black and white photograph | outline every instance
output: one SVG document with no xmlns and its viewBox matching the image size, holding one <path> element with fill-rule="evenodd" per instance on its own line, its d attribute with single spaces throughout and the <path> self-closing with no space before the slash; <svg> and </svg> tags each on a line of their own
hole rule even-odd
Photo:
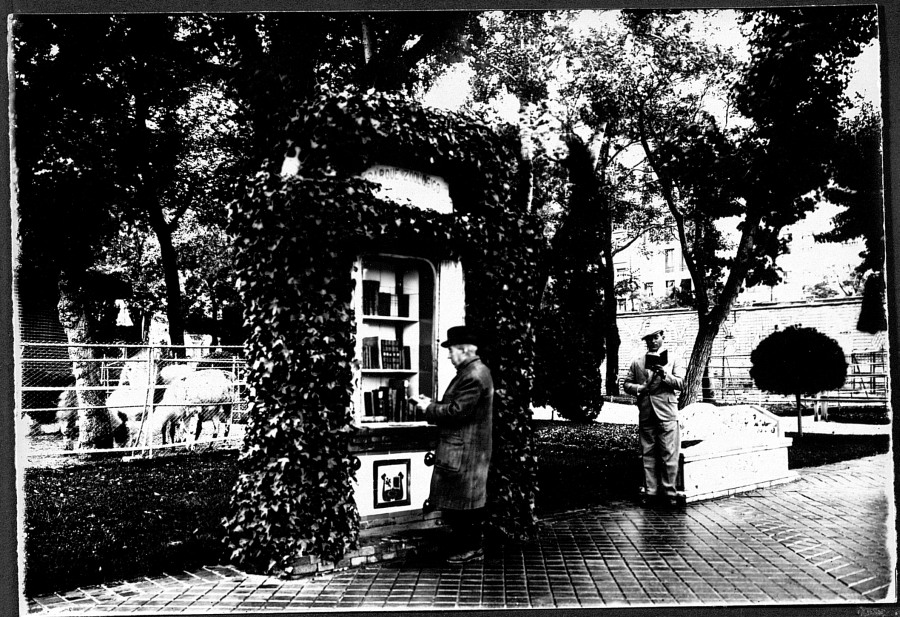
<svg viewBox="0 0 900 617">
<path fill-rule="evenodd" d="M 13 420 L 10 525 L 15 524 L 15 604 L 20 615 L 247 614 L 595 609 L 764 611 L 771 608 L 879 615 L 897 603 L 897 546 L 891 374 L 897 379 L 893 199 L 887 52 L 900 12 L 861 2 L 807 5 L 772 2 L 739 8 L 607 7 L 409 8 L 259 9 L 136 11 L 14 11 L 8 16 L 10 285 Z"/>
</svg>

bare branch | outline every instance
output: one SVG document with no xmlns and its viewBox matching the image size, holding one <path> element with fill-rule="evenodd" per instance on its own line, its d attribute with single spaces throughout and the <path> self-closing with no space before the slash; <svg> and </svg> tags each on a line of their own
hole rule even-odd
<svg viewBox="0 0 900 617">
<path fill-rule="evenodd" d="M 697 290 L 696 298 L 698 305 L 698 314 L 704 315 L 709 312 L 709 306 L 708 285 L 705 277 L 700 276 L 696 262 L 690 250 L 685 229 L 684 215 L 676 203 L 671 182 L 667 175 L 662 174 L 654 153 L 649 144 L 645 110 L 643 101 L 639 108 L 639 132 L 642 146 L 647 156 L 647 160 L 660 182 L 664 199 L 675 221 L 685 263 Z"/>
<path fill-rule="evenodd" d="M 625 244 L 615 247 L 612 252 L 612 255 L 617 255 L 629 247 L 648 233 L 655 229 L 664 229 L 670 226 L 664 223 L 663 223 L 659 223 L 643 227 L 629 240 Z"/>
</svg>

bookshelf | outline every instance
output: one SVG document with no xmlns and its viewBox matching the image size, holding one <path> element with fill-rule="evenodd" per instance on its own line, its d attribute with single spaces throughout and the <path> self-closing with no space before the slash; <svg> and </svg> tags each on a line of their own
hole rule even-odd
<svg viewBox="0 0 900 617">
<path fill-rule="evenodd" d="M 354 414 L 358 424 L 423 422 L 424 418 L 414 405 L 408 404 L 408 398 L 420 393 L 434 398 L 435 384 L 434 349 L 435 301 L 435 269 L 431 263 L 422 259 L 379 255 L 363 257 L 357 262 L 356 275 L 357 279 L 355 305 L 357 312 L 357 359 L 359 363 L 359 373 L 354 402 Z"/>
</svg>

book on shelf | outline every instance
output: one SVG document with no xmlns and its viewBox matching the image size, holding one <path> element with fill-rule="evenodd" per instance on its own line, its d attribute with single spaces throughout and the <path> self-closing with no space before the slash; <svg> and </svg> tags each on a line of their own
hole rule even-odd
<svg viewBox="0 0 900 617">
<path fill-rule="evenodd" d="M 412 370 L 411 355 L 411 350 L 410 346 L 402 346 L 402 355 L 401 368 L 407 370 Z"/>
<path fill-rule="evenodd" d="M 377 295 L 377 314 L 381 316 L 391 316 L 391 307 L 393 296 L 392 294 L 379 292 Z"/>
<path fill-rule="evenodd" d="M 407 405 L 409 389 L 409 380 L 396 378 L 388 381 L 388 387 L 392 393 L 391 404 L 391 410 L 395 422 L 404 422 L 409 420 L 407 410 Z"/>
<path fill-rule="evenodd" d="M 364 337 L 362 341 L 362 358 L 363 364 L 362 368 L 367 369 L 376 369 L 381 367 L 380 360 L 379 345 L 379 341 L 378 337 Z"/>
<path fill-rule="evenodd" d="M 363 313 L 367 315 L 373 315 L 376 313 L 377 305 L 377 299 L 380 283 L 378 280 L 363 280 Z"/>
<path fill-rule="evenodd" d="M 396 286 L 395 288 L 397 308 L 397 316 L 402 317 L 409 317 L 409 296 L 404 293 L 404 284 L 405 272 L 398 269 L 395 274 L 396 278 Z"/>
<path fill-rule="evenodd" d="M 389 379 L 387 384 L 373 389 L 364 393 L 365 409 L 364 421 L 371 422 L 376 418 L 388 422 L 407 422 L 421 420 L 421 415 L 416 404 L 409 401 L 409 379 Z"/>
<path fill-rule="evenodd" d="M 402 369 L 401 351 L 399 342 L 395 340 L 385 340 L 381 342 L 381 356 L 382 368 L 389 369 L 398 370 Z"/>
<path fill-rule="evenodd" d="M 384 390 L 382 388 L 378 388 L 372 391 L 373 397 L 373 409 L 374 415 L 379 416 L 385 416 Z"/>
</svg>

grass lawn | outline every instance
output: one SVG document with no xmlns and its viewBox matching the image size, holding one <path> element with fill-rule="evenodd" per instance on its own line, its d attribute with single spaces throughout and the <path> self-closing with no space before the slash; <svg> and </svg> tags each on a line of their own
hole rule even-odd
<svg viewBox="0 0 900 617">
<path fill-rule="evenodd" d="M 220 451 L 129 462 L 105 461 L 58 467 L 29 468 L 25 471 L 26 541 L 25 594 L 36 595 L 115 580 L 218 563 L 226 558 L 220 523 L 228 508 L 228 496 L 236 478 L 236 452 Z M 535 421 L 538 464 L 537 515 L 597 505 L 608 499 L 632 497 L 640 481 L 637 427 L 604 423 L 578 424 L 556 421 Z M 791 468 L 813 466 L 888 452 L 888 436 L 805 435 L 801 438 L 796 437 L 789 455 Z"/>
<path fill-rule="evenodd" d="M 829 410 L 829 422 L 877 425 L 885 425 L 890 423 L 890 415 L 885 405 L 870 405 L 836 406 L 832 404 Z M 797 413 L 795 404 L 780 404 L 778 405 L 766 405 L 767 409 L 779 417 L 796 419 Z M 814 415 L 813 407 L 803 406 L 802 411 L 803 420 L 805 424 L 807 417 L 811 422 Z"/>
</svg>

